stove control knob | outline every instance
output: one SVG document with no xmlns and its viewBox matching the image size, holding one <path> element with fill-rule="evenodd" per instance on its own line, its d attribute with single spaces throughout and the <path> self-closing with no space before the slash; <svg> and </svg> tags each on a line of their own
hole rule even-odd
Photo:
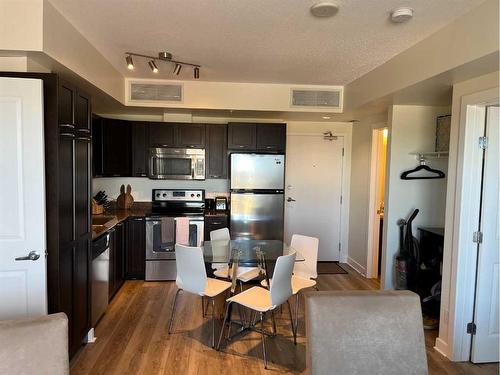
<svg viewBox="0 0 500 375">
<path fill-rule="evenodd" d="M 195 196 L 193 192 L 191 195 L 191 197 L 194 197 Z"/>
<path fill-rule="evenodd" d="M 160 193 L 158 193 L 157 192 L 156 197 L 160 197 Z"/>
<path fill-rule="evenodd" d="M 197 194 L 197 197 L 200 197 L 200 194 Z"/>
<path fill-rule="evenodd" d="M 168 195 L 165 193 L 163 193 L 162 196 L 165 197 Z"/>
</svg>

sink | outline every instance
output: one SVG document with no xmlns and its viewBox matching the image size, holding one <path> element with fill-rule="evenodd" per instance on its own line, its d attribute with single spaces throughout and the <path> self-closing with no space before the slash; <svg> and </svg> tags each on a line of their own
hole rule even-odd
<svg viewBox="0 0 500 375">
<path fill-rule="evenodd" d="M 108 223 L 114 220 L 116 220 L 114 216 L 93 216 L 92 219 L 92 226 L 107 226 Z"/>
</svg>

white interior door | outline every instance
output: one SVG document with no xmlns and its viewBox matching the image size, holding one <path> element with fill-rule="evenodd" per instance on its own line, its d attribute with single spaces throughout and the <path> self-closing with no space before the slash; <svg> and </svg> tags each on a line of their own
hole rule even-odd
<svg viewBox="0 0 500 375">
<path fill-rule="evenodd" d="M 483 362 L 499 362 L 499 342 L 500 338 L 499 331 L 499 270 L 500 228 L 500 201 L 499 183 L 500 179 L 499 170 L 500 158 L 499 145 L 500 120 L 498 107 L 488 107 L 487 112 L 486 132 L 488 140 L 488 146 L 484 153 L 484 164 L 482 197 L 480 227 L 483 234 L 483 241 L 479 246 L 474 320 L 476 324 L 476 333 L 473 337 L 472 344 L 471 360 L 476 363 Z"/>
<path fill-rule="evenodd" d="M 45 255 L 46 243 L 45 208 L 43 118 L 43 93 L 41 80 L 13 78 L 0 78 L 0 170 L 2 174 L 0 181 L 0 320 L 47 314 L 46 269 L 46 259 Z M 31 259 L 15 261 L 15 258 L 26 257 L 33 251 Z"/>
<path fill-rule="evenodd" d="M 318 261 L 339 261 L 340 257 L 341 197 L 342 180 L 343 136 L 332 140 L 324 140 L 322 136 L 298 135 L 288 135 L 287 140 L 287 146 L 285 203 L 285 241 L 289 244 L 293 234 L 300 234 L 319 238 L 319 246 Z"/>
</svg>

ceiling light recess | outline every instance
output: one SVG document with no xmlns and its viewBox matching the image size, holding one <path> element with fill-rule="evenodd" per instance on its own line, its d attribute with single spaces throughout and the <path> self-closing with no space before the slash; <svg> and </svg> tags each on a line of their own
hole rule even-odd
<svg viewBox="0 0 500 375">
<path fill-rule="evenodd" d="M 391 13 L 391 21 L 394 23 L 403 23 L 408 21 L 413 17 L 413 13 L 414 13 L 413 9 L 408 7 L 401 7 L 394 9 Z"/>
<path fill-rule="evenodd" d="M 330 2 L 320 2 L 311 6 L 310 11 L 313 16 L 323 18 L 329 17 L 333 16 L 338 12 L 339 8 L 337 4 Z"/>
<path fill-rule="evenodd" d="M 189 66 L 193 67 L 194 71 L 194 78 L 199 80 L 201 66 L 200 65 L 187 62 L 183 61 L 174 60 L 172 54 L 168 52 L 159 52 L 158 57 L 141 54 L 133 52 L 125 52 L 126 58 L 127 68 L 133 71 L 134 67 L 132 56 L 144 58 L 149 59 L 148 64 L 154 74 L 159 72 L 156 62 L 158 61 L 171 64 L 175 64 L 174 73 L 178 76 L 183 66 Z"/>
</svg>

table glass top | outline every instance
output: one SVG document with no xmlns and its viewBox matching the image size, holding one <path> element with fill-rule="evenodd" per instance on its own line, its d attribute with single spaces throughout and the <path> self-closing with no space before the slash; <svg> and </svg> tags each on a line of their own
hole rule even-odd
<svg viewBox="0 0 500 375">
<path fill-rule="evenodd" d="M 216 263 L 228 263 L 232 261 L 231 256 L 234 252 L 233 250 L 240 250 L 240 263 L 257 263 L 257 251 L 259 250 L 264 253 L 266 261 L 275 261 L 279 256 L 288 254 L 295 250 L 283 242 L 278 240 L 217 240 L 215 241 L 205 241 L 203 247 L 204 258 L 205 262 Z M 303 261 L 304 259 L 298 252 L 296 256 L 296 261 Z"/>
</svg>

